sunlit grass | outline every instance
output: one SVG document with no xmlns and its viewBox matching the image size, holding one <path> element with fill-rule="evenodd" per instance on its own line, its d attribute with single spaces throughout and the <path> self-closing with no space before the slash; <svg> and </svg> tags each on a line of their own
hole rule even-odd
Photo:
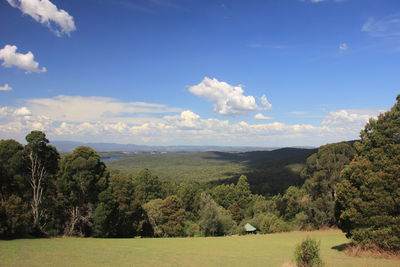
<svg viewBox="0 0 400 267">
<path fill-rule="evenodd" d="M 349 242 L 342 233 L 336 230 L 327 231 L 298 232 L 263 235 L 258 235 L 223 237 L 191 238 L 106 239 L 84 238 L 21 239 L 9 241 L 0 241 L 0 266 L 139 266 L 279 266 L 292 261 L 295 245 L 308 235 L 321 241 L 321 256 L 328 266 L 364 266 L 368 267 L 377 266 L 400 266 L 400 260 L 392 260 L 368 258 L 356 258 L 347 256 L 342 252 L 332 248 Z"/>
</svg>

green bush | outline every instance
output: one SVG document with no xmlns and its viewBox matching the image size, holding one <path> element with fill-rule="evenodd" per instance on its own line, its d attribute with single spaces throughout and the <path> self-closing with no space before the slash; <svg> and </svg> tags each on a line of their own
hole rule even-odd
<svg viewBox="0 0 400 267">
<path fill-rule="evenodd" d="M 262 233 L 270 233 L 285 232 L 290 230 L 290 228 L 289 224 L 282 219 L 273 214 L 267 213 L 264 217 L 260 225 L 261 234 Z"/>
<path fill-rule="evenodd" d="M 306 238 L 306 239 L 296 246 L 295 253 L 295 257 L 296 265 L 299 267 L 320 267 L 324 265 L 322 260 L 319 255 L 320 251 L 320 243 L 315 240 L 310 238 Z"/>
</svg>

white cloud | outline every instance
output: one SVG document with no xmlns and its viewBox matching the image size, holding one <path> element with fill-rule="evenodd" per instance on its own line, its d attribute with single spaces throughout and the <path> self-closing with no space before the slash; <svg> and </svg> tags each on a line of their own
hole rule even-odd
<svg viewBox="0 0 400 267">
<path fill-rule="evenodd" d="M 199 84 L 191 86 L 187 89 L 193 94 L 203 98 L 213 103 L 213 111 L 221 115 L 235 116 L 240 115 L 245 115 L 252 111 L 271 109 L 271 105 L 268 101 L 265 95 L 260 97 L 261 102 L 264 107 L 261 107 L 257 104 L 254 96 L 245 96 L 244 91 L 241 85 L 235 86 L 229 84 L 225 82 L 221 82 L 216 79 L 212 79 L 205 77 Z"/>
<path fill-rule="evenodd" d="M 103 97 L 98 97 L 68 96 L 60 95 L 53 98 L 44 98 L 30 99 L 26 101 L 26 104 L 34 113 L 46 115 L 54 120 L 60 121 L 79 122 L 90 122 L 101 121 L 114 122 L 137 123 L 143 122 L 143 115 L 149 114 L 160 113 L 179 112 L 183 109 L 171 108 L 161 104 L 138 102 L 123 102 L 113 98 Z"/>
<path fill-rule="evenodd" d="M 37 72 L 35 73 L 45 72 L 47 71 L 45 67 L 44 67 L 40 69 L 39 67 L 39 63 L 34 60 L 34 55 L 29 51 L 28 53 L 24 54 L 16 52 L 18 48 L 16 47 L 18 46 L 10 45 L 6 45 L 4 48 L 0 49 L 0 59 L 3 60 L 2 66 L 7 67 L 13 67 L 13 66 L 26 70 L 26 73 Z"/>
<path fill-rule="evenodd" d="M 2 86 L 0 86 L 0 91 L 10 91 L 14 88 L 10 87 L 7 83 Z"/>
<path fill-rule="evenodd" d="M 23 107 L 16 109 L 13 114 L 16 116 L 26 116 L 31 115 L 31 111 L 26 107 Z"/>
<path fill-rule="evenodd" d="M 348 45 L 345 43 L 343 43 L 339 45 L 339 50 L 342 51 L 347 51 L 348 49 Z"/>
<path fill-rule="evenodd" d="M 264 115 L 260 113 L 259 113 L 255 115 L 254 118 L 260 120 L 270 120 L 273 118 Z"/>
<path fill-rule="evenodd" d="M 322 122 L 322 125 L 330 127 L 345 129 L 356 129 L 361 130 L 364 126 L 369 120 L 371 118 L 375 118 L 382 112 L 381 110 L 361 109 L 346 110 L 342 110 L 330 112 Z"/>
<path fill-rule="evenodd" d="M 20 9 L 23 14 L 29 15 L 38 22 L 44 24 L 48 27 L 58 36 L 65 34 L 69 35 L 73 31 L 76 29 L 73 17 L 64 10 L 60 9 L 49 0 L 6 0 L 12 7 Z"/>
<path fill-rule="evenodd" d="M 368 19 L 363 25 L 361 29 L 361 31 L 369 33 L 371 36 L 375 37 L 396 38 L 400 38 L 400 15 L 393 15 L 391 16 L 385 17 L 380 19 L 376 19 L 372 18 Z"/>
<path fill-rule="evenodd" d="M 9 138 L 22 140 L 27 133 L 35 129 L 45 131 L 51 140 L 71 140 L 93 142 L 112 142 L 160 145 L 175 144 L 208 145 L 212 144 L 223 145 L 285 146 L 304 145 L 316 145 L 345 140 L 350 140 L 358 138 L 359 133 L 370 117 L 375 117 L 380 111 L 371 109 L 345 110 L 332 111 L 322 120 L 320 125 L 302 124 L 288 124 L 276 121 L 255 123 L 244 121 L 235 122 L 213 118 L 204 118 L 192 111 L 171 108 L 158 104 L 135 102 L 122 102 L 112 98 L 94 97 L 59 96 L 54 98 L 26 100 L 20 107 L 0 106 L 0 139 Z M 269 118 L 259 113 L 254 118 L 263 120 Z"/>
</svg>

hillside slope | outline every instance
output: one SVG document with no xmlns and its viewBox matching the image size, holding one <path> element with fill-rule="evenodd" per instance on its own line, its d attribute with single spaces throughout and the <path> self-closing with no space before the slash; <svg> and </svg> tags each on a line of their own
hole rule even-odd
<svg viewBox="0 0 400 267">
<path fill-rule="evenodd" d="M 291 185 L 301 185 L 303 182 L 299 174 L 305 163 L 306 158 L 317 151 L 314 149 L 284 148 L 271 151 L 262 151 L 235 153 L 229 152 L 166 153 L 164 154 L 142 154 L 118 160 L 107 162 L 108 167 L 127 173 L 137 174 L 142 168 L 147 168 L 164 180 L 180 182 L 186 182 L 197 181 L 217 183 L 229 183 L 234 182 L 241 174 L 245 174 L 248 178 L 254 193 L 265 194 L 276 194 L 282 192 Z"/>
</svg>

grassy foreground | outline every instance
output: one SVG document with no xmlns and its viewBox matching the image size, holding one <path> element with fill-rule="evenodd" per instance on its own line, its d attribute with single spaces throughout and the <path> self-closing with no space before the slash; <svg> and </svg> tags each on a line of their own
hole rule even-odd
<svg viewBox="0 0 400 267">
<path fill-rule="evenodd" d="M 236 266 L 281 266 L 285 263 L 289 263 L 293 256 L 295 245 L 308 236 L 321 240 L 321 252 L 323 260 L 330 266 L 361 266 L 365 267 L 372 266 L 400 266 L 400 260 L 392 260 L 368 258 L 356 258 L 347 256 L 333 247 L 349 242 L 339 230 L 330 230 L 328 231 L 300 232 L 284 233 L 265 235 L 197 238 L 122 239 L 67 238 L 37 239 L 23 239 L 7 241 L 0 241 L 0 266 L 96 266 L 100 265 L 107 266 Z"/>
</svg>

